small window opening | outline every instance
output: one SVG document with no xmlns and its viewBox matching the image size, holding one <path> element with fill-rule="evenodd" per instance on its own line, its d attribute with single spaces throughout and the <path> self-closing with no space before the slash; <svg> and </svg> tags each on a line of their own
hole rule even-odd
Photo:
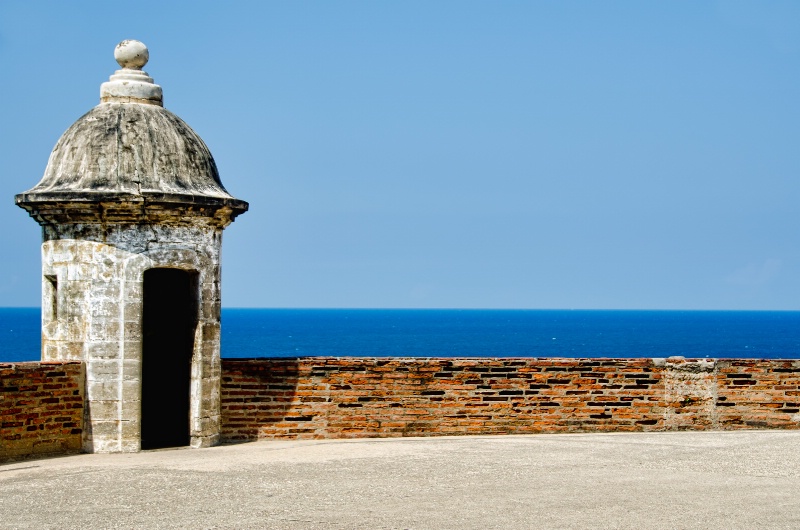
<svg viewBox="0 0 800 530">
<path fill-rule="evenodd" d="M 47 292 L 45 294 L 46 305 L 43 309 L 49 312 L 50 321 L 57 320 L 58 316 L 58 281 L 56 275 L 45 275 L 46 282 L 45 283 L 45 288 Z"/>
</svg>

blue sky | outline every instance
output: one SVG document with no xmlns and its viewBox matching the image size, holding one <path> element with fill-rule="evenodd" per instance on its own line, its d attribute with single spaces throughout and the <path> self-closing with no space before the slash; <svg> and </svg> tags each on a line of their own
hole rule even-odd
<svg viewBox="0 0 800 530">
<path fill-rule="evenodd" d="M 228 307 L 407 307 L 692 309 L 800 309 L 800 2 L 471 2 L 467 1 L 341 2 L 35 2 L 7 0 L 0 4 L 0 140 L 1 306 L 37 306 L 40 300 L 39 226 L 13 203 L 13 195 L 36 185 L 58 136 L 98 101 L 100 84 L 116 69 L 112 49 L 121 39 L 136 38 L 149 45 L 151 59 L 145 70 L 164 88 L 165 106 L 183 118 L 210 146 L 229 192 L 250 202 L 251 209 L 226 230 L 223 251 L 223 304 Z"/>
</svg>

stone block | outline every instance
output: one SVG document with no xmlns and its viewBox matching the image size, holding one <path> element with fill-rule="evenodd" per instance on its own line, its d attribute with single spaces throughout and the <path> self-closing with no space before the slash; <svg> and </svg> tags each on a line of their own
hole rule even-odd
<svg viewBox="0 0 800 530">
<path fill-rule="evenodd" d="M 142 333 L 141 324 L 138 322 L 124 322 L 123 326 L 125 339 L 127 341 L 142 341 Z"/>
<path fill-rule="evenodd" d="M 118 448 L 119 452 L 126 453 L 130 453 L 139 452 L 141 449 L 141 441 L 138 437 L 134 439 L 122 439 L 119 444 Z"/>
<path fill-rule="evenodd" d="M 92 286 L 92 290 L 90 294 L 92 314 L 95 315 L 119 314 L 119 302 L 121 294 L 121 282 L 115 281 L 113 279 L 94 282 Z"/>
<path fill-rule="evenodd" d="M 86 373 L 87 381 L 97 382 L 95 381 L 106 382 L 117 381 L 121 379 L 120 364 L 117 360 L 91 360 L 86 363 Z"/>
<path fill-rule="evenodd" d="M 93 433 L 84 441 L 84 450 L 88 452 L 101 453 L 115 453 L 120 452 L 122 445 L 121 441 L 117 434 L 116 430 L 111 434 L 97 434 Z"/>
<path fill-rule="evenodd" d="M 192 448 L 206 448 L 214 446 L 219 444 L 221 438 L 219 433 L 213 433 L 215 434 L 205 435 L 192 436 L 190 444 Z"/>
<path fill-rule="evenodd" d="M 109 440 L 107 441 L 114 440 L 115 441 L 119 439 L 118 435 L 120 430 L 121 422 L 118 420 L 91 420 L 91 434 L 96 446 L 98 441 Z"/>
<path fill-rule="evenodd" d="M 43 338 L 42 348 L 41 355 L 42 360 L 47 361 L 52 361 L 61 360 L 59 344 L 55 342 Z"/>
<path fill-rule="evenodd" d="M 120 414 L 119 419 L 129 422 L 140 422 L 141 416 L 141 402 L 138 400 L 132 400 L 128 401 L 123 401 L 118 414 Z"/>
<path fill-rule="evenodd" d="M 58 322 L 54 320 L 50 320 L 42 323 L 42 339 L 48 341 L 52 341 L 59 340 L 60 338 Z"/>
<path fill-rule="evenodd" d="M 107 341 L 110 339 L 119 338 L 122 327 L 119 321 L 114 318 L 118 315 L 112 315 L 107 317 L 102 317 L 98 316 L 97 319 L 93 319 L 89 325 L 89 328 L 87 338 L 90 342 L 99 341 Z"/>
<path fill-rule="evenodd" d="M 120 344 L 116 341 L 94 341 L 86 345 L 86 353 L 87 361 L 116 359 L 119 358 L 120 352 Z"/>
<path fill-rule="evenodd" d="M 72 282 L 78 281 L 79 282 L 84 282 L 91 281 L 96 279 L 96 270 L 92 265 L 81 260 L 81 261 L 72 262 L 67 264 L 66 269 L 67 273 L 66 280 Z M 85 256 L 78 256 L 77 259 L 86 258 Z"/>
<path fill-rule="evenodd" d="M 141 438 L 141 428 L 140 423 L 138 419 L 131 421 L 121 421 L 121 439 L 124 441 L 139 441 Z"/>
<path fill-rule="evenodd" d="M 92 400 L 87 404 L 88 411 L 93 422 L 102 421 L 116 421 L 120 419 L 119 415 L 120 403 L 118 400 Z"/>
<path fill-rule="evenodd" d="M 123 316 L 123 320 L 126 322 L 136 323 L 140 323 L 142 318 L 142 308 L 143 308 L 141 300 L 130 301 L 126 299 L 124 303 Z"/>
<path fill-rule="evenodd" d="M 123 381 L 134 381 L 138 382 L 141 381 L 142 374 L 142 370 L 141 361 L 137 359 L 125 359 L 122 363 L 122 377 Z"/>
<path fill-rule="evenodd" d="M 122 398 L 123 402 L 136 401 L 141 401 L 141 385 L 139 381 L 122 381 Z"/>
<path fill-rule="evenodd" d="M 213 322 L 205 322 L 201 324 L 202 336 L 202 340 L 205 342 L 219 342 L 220 338 L 220 323 L 211 321 Z"/>
<path fill-rule="evenodd" d="M 192 436 L 207 436 L 215 433 L 219 431 L 219 417 L 201 417 L 199 418 L 192 418 L 191 427 Z"/>
<path fill-rule="evenodd" d="M 143 299 L 143 269 L 132 271 L 135 276 L 131 279 L 127 279 L 123 283 L 124 298 L 126 303 L 127 302 L 141 303 Z"/>
<path fill-rule="evenodd" d="M 81 360 L 85 358 L 85 348 L 88 344 L 81 340 L 75 341 L 62 340 L 56 343 L 58 347 L 60 360 Z"/>
<path fill-rule="evenodd" d="M 90 404 L 95 401 L 111 401 L 118 400 L 122 397 L 121 392 L 121 382 L 117 381 L 95 381 L 87 379 L 87 398 L 90 402 Z"/>
<path fill-rule="evenodd" d="M 203 341 L 202 346 L 201 352 L 202 358 L 205 364 L 203 368 L 204 373 L 206 369 L 211 367 L 210 365 L 213 359 L 218 358 L 220 350 L 220 345 L 218 341 Z"/>
<path fill-rule="evenodd" d="M 129 360 L 141 360 L 142 352 L 142 344 L 141 340 L 132 340 L 126 336 L 126 339 L 122 346 L 124 359 Z"/>
<path fill-rule="evenodd" d="M 75 241 L 71 240 L 61 240 L 57 241 L 49 241 L 42 244 L 42 262 L 55 264 L 62 263 L 74 263 L 77 259 L 77 248 Z"/>
</svg>

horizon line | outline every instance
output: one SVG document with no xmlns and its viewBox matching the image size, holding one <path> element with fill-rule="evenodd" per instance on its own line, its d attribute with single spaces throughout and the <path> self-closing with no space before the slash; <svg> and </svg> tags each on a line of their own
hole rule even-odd
<svg viewBox="0 0 800 530">
<path fill-rule="evenodd" d="M 728 308 L 613 308 L 591 307 L 584 308 L 534 307 L 527 308 L 513 307 L 385 307 L 350 307 L 318 306 L 276 307 L 266 306 L 262 307 L 248 306 L 223 306 L 221 310 L 323 310 L 340 311 L 344 310 L 361 311 L 487 311 L 620 311 L 641 311 L 666 312 L 670 311 L 681 312 L 800 312 L 800 308 L 794 309 L 778 309 Z M 41 310 L 41 306 L 6 306 L 0 305 L 0 310 L 7 309 L 36 309 Z"/>
</svg>

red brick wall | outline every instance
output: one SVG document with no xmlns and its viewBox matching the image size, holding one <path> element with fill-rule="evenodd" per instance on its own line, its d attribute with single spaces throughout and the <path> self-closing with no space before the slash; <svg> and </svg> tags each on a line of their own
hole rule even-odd
<svg viewBox="0 0 800 530">
<path fill-rule="evenodd" d="M 387 358 L 302 358 L 294 359 L 223 360 L 222 385 L 222 439 L 229 440 L 417 436 L 476 434 L 762 428 L 798 428 L 800 424 L 800 361 L 751 360 L 615 359 L 409 359 Z"/>
<path fill-rule="evenodd" d="M 222 360 L 222 439 L 228 441 L 279 438 L 326 438 L 623 431 L 652 430 L 770 428 L 800 428 L 800 360 L 685 360 L 675 357 L 662 362 L 649 359 L 437 359 L 399 358 L 302 358 L 296 359 Z M 84 394 L 83 364 L 77 362 L 0 364 L 0 461 L 31 455 L 59 454 L 81 451 Z"/>
<path fill-rule="evenodd" d="M 0 362 L 0 461 L 35 455 L 47 455 L 77 452 L 81 451 L 84 394 L 83 367 L 81 362 L 28 362 L 8 364 Z"/>
<path fill-rule="evenodd" d="M 746 428 L 797 428 L 800 423 L 800 361 L 740 360 L 717 361 L 717 383 L 715 428 L 723 429 Z"/>
<path fill-rule="evenodd" d="M 751 360 L 617 359 L 460 359 L 323 358 L 222 360 L 222 439 L 228 441 L 280 438 L 331 438 L 484 434 L 518 434 L 548 432 L 576 432 L 764 428 L 798 428 L 800 424 L 800 361 Z"/>
</svg>

